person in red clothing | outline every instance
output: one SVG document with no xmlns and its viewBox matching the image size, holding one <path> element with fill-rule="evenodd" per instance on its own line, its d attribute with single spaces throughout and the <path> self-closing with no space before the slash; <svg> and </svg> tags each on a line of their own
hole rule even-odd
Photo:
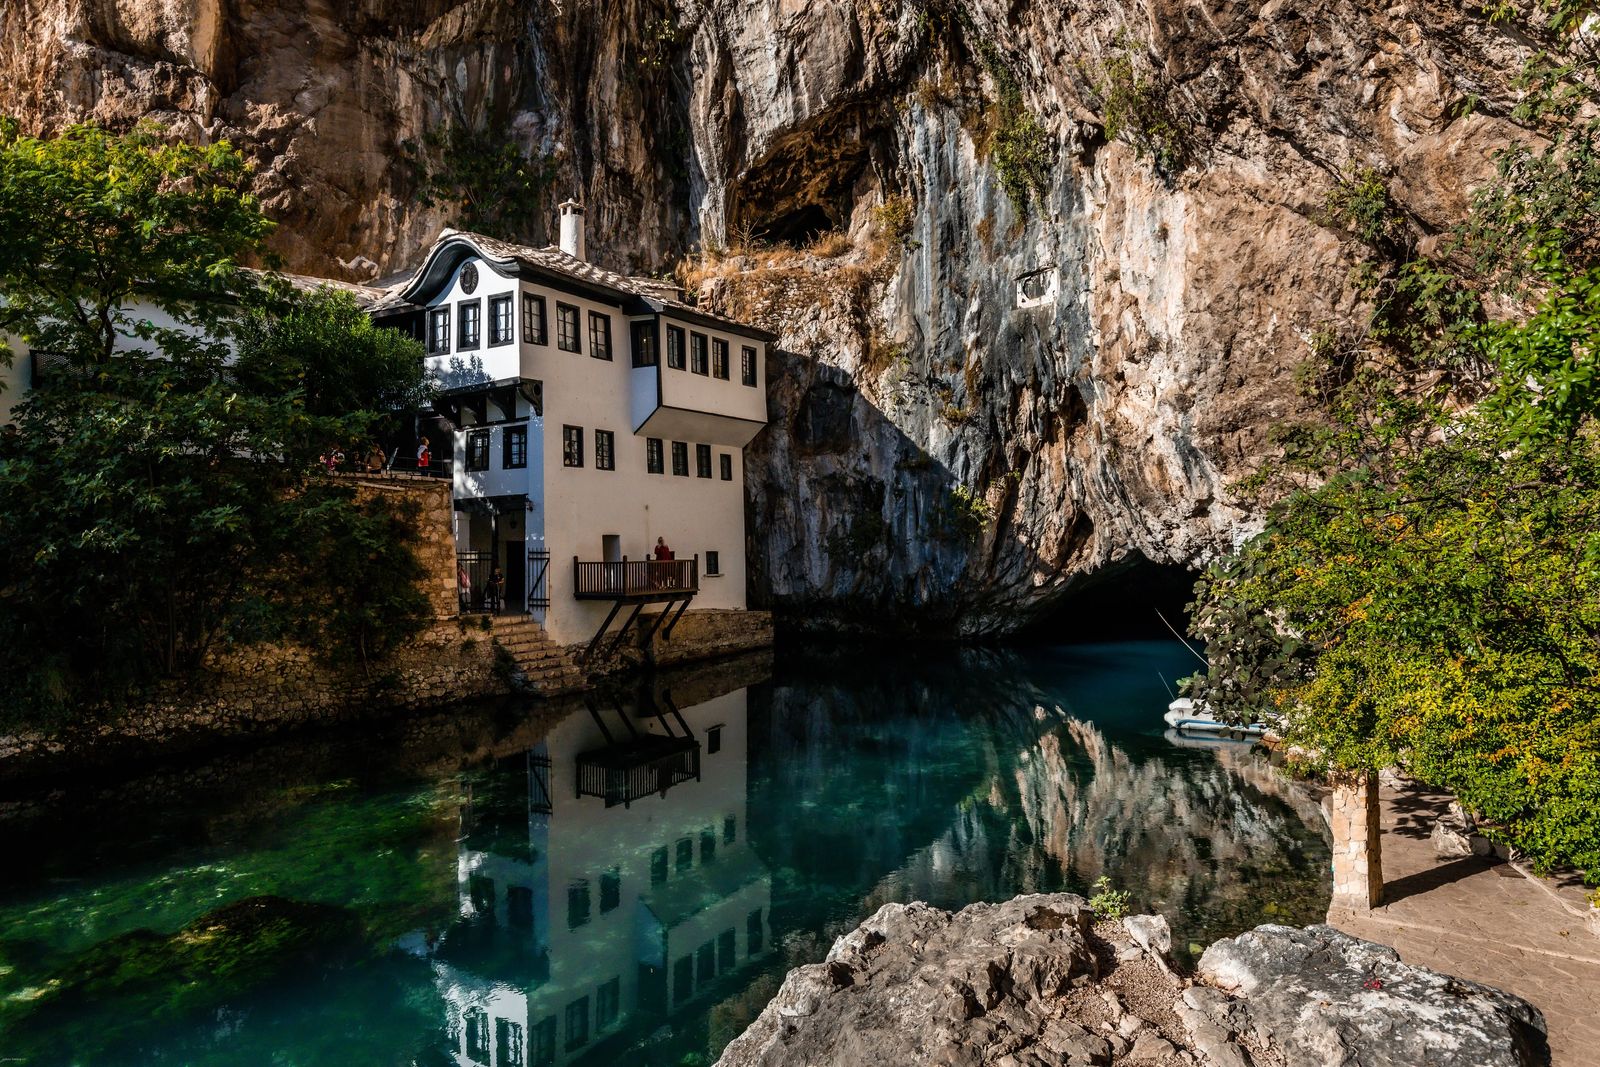
<svg viewBox="0 0 1600 1067">
<path fill-rule="evenodd" d="M 673 552 L 662 537 L 658 537 L 654 552 L 656 564 L 653 568 L 654 585 L 659 588 L 676 586 L 674 569 L 669 563 L 675 558 Z"/>
<path fill-rule="evenodd" d="M 655 558 L 659 561 L 670 561 L 675 558 L 673 553 L 662 537 L 658 537 L 654 552 Z"/>
</svg>

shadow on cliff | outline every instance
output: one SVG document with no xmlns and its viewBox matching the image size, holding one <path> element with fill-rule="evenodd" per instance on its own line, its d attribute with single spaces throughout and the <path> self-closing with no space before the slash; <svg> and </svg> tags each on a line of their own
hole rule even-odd
<svg viewBox="0 0 1600 1067">
<path fill-rule="evenodd" d="M 1015 475 L 970 471 L 965 479 L 898 427 L 856 384 L 849 371 L 777 349 L 768 356 L 769 423 L 747 450 L 750 606 L 771 610 L 783 629 L 812 633 L 908 635 L 931 639 L 969 639 L 1018 635 L 1049 640 L 1166 634 L 1160 616 L 1181 627 L 1194 576 L 1182 568 L 1156 565 L 1135 551 L 1095 571 L 1078 571 L 1065 564 L 1091 553 L 1095 526 L 1084 511 L 1062 514 L 1042 541 L 1026 539 L 1010 523 L 1023 488 Z M 991 486 L 982 495 L 966 488 L 974 482 Z"/>
</svg>

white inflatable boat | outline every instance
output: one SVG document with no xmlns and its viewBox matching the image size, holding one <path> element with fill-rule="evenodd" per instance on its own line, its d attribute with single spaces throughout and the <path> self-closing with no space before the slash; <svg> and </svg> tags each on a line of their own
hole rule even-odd
<svg viewBox="0 0 1600 1067">
<path fill-rule="evenodd" d="M 1264 723 L 1232 724 L 1218 720 L 1203 704 L 1198 705 L 1189 697 L 1180 697 L 1170 703 L 1164 719 L 1168 726 L 1182 733 L 1198 733 L 1218 735 L 1235 739 L 1261 737 L 1268 731 Z"/>
</svg>

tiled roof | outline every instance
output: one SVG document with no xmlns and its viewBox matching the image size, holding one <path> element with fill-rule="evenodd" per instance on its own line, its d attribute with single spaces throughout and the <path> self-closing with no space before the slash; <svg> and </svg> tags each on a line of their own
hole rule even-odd
<svg viewBox="0 0 1600 1067">
<path fill-rule="evenodd" d="M 451 239 L 463 239 L 488 258 L 509 264 L 514 261 L 532 269 L 565 277 L 589 287 L 599 288 L 622 298 L 643 301 L 657 311 L 676 312 L 721 323 L 740 332 L 768 337 L 767 331 L 691 304 L 682 299 L 676 285 L 657 279 L 639 278 L 621 275 L 565 253 L 558 246 L 537 247 L 510 242 L 468 231 L 445 229 L 434 243 L 434 249 Z M 402 294 L 421 271 L 420 267 L 387 290 L 369 309 L 375 311 L 397 310 L 410 306 Z"/>
</svg>

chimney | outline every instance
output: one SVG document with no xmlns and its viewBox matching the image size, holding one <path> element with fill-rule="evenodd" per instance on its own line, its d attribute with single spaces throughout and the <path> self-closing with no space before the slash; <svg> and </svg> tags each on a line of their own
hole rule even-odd
<svg viewBox="0 0 1600 1067">
<path fill-rule="evenodd" d="M 567 254 L 581 260 L 585 258 L 585 228 L 583 207 L 574 200 L 570 199 L 559 205 L 560 235 L 560 249 Z"/>
</svg>

